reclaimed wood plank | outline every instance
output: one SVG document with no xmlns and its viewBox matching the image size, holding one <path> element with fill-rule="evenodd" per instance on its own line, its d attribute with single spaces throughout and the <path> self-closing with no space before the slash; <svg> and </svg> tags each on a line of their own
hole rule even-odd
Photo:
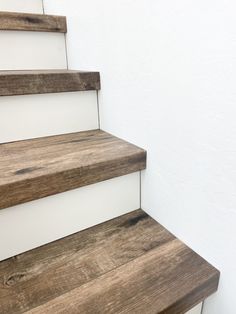
<svg viewBox="0 0 236 314">
<path fill-rule="evenodd" d="M 33 70 L 31 71 L 0 71 L 0 96 L 10 96 L 17 95 L 36 94 L 53 93 L 66 92 L 80 91 L 93 90 L 100 90 L 100 77 L 99 72 L 87 72 L 68 70 Z"/>
<path fill-rule="evenodd" d="M 103 313 L 140 313 L 155 314 L 159 313 L 174 314 L 184 313 L 211 294 L 216 291 L 219 278 L 219 272 L 140 209 L 94 227 L 7 260 L 0 263 L 0 312 L 9 314 L 22 313 L 51 313 L 81 313 L 86 314 Z"/>
<path fill-rule="evenodd" d="M 157 245 L 161 245 L 173 239 L 172 235 L 163 231 L 163 228 L 152 220 L 148 215 L 138 209 L 137 211 L 131 213 L 78 233 L 42 247 L 23 254 L 0 263 L 0 297 L 0 312 L 15 313 L 21 310 L 27 310 L 49 300 L 89 281 L 137 257 L 150 250 Z"/>
<path fill-rule="evenodd" d="M 27 31 L 50 32 L 66 33 L 67 31 L 66 17 L 64 16 L 47 15 L 41 14 L 24 13 L 8 12 L 0 12 L 0 30 L 4 30 Z"/>
<path fill-rule="evenodd" d="M 30 201 L 63 192 L 87 185 L 124 175 L 144 169 L 146 165 L 146 152 L 142 149 L 100 130 L 88 131 L 68 134 L 28 140 L 3 144 L 0 145 L 0 209 Z"/>
<path fill-rule="evenodd" d="M 116 313 L 174 314 L 182 314 L 217 290 L 219 274 L 209 265 L 207 265 L 205 261 L 183 245 L 178 239 L 169 242 L 161 246 L 161 248 L 155 248 L 144 255 L 103 275 L 48 302 L 27 312 L 31 314 L 59 314 L 63 313 L 78 314 L 90 314 L 97 313 L 102 314 L 107 313 L 111 314 Z"/>
</svg>

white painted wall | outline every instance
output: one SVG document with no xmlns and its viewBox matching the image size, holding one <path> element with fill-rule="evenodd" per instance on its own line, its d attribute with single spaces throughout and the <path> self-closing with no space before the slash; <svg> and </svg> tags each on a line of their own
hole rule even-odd
<svg viewBox="0 0 236 314">
<path fill-rule="evenodd" d="M 103 129 L 145 147 L 148 151 L 148 168 L 143 177 L 142 205 L 149 213 L 221 270 L 222 274 L 219 292 L 205 303 L 203 314 L 235 314 L 236 304 L 235 292 L 236 288 L 236 145 L 236 93 L 235 89 L 236 75 L 236 2 L 232 0 L 169 0 L 121 0 L 117 1 L 103 0 L 70 0 L 64 1 L 44 0 L 46 12 L 68 15 L 68 51 L 70 68 L 101 71 L 102 79 L 102 90 L 100 94 L 100 111 Z"/>
</svg>

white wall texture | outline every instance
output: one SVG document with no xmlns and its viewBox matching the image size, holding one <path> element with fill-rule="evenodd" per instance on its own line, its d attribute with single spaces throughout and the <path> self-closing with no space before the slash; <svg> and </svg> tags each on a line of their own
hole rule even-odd
<svg viewBox="0 0 236 314">
<path fill-rule="evenodd" d="M 65 14 L 68 18 L 68 55 L 70 68 L 86 70 L 100 70 L 102 79 L 102 90 L 100 94 L 100 111 L 102 128 L 143 147 L 148 150 L 148 166 L 142 181 L 142 208 L 222 271 L 219 292 L 206 301 L 203 314 L 236 314 L 236 308 L 236 129 L 235 119 L 236 115 L 236 21 L 235 17 L 236 5 L 235 0 L 121 0 L 117 1 L 103 0 L 69 0 L 65 1 L 51 0 L 44 0 L 46 13 Z"/>
</svg>

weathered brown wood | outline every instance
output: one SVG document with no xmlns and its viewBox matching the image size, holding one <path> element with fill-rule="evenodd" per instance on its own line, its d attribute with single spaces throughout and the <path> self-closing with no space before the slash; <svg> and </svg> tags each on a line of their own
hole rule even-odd
<svg viewBox="0 0 236 314">
<path fill-rule="evenodd" d="M 64 16 L 59 16 L 39 14 L 22 13 L 8 12 L 0 12 L 0 30 L 32 31 L 45 32 L 54 32 L 65 33 L 67 32 L 66 17 Z"/>
<path fill-rule="evenodd" d="M 42 138 L 2 144 L 0 146 L 0 209 L 73 189 L 87 185 L 127 174 L 144 169 L 146 164 L 146 152 L 142 149 L 135 146 L 100 130 L 82 132 Z"/>
<path fill-rule="evenodd" d="M 142 256 L 104 275 L 50 301 L 34 309 L 27 312 L 33 314 L 53 314 L 68 313 L 72 314 L 117 313 L 174 314 L 184 313 L 213 293 L 217 288 L 219 274 L 215 271 L 209 276 L 212 270 L 200 257 L 185 248 L 177 239 L 169 243 L 165 244 L 161 248 L 157 248 Z"/>
<path fill-rule="evenodd" d="M 37 249 L 23 254 L 0 263 L 0 312 L 13 313 L 18 313 L 20 310 L 25 311 L 30 309 L 71 290 L 113 269 L 130 261 L 157 246 L 166 243 L 174 238 L 171 234 L 164 232 L 162 227 L 151 219 L 143 211 L 137 211 L 120 217 L 63 239 L 49 244 Z"/>
<path fill-rule="evenodd" d="M 62 92 L 84 91 L 89 90 L 100 90 L 100 77 L 99 72 L 86 72 L 67 70 L 45 70 L 41 71 L 35 70 L 30 71 L 0 71 L 0 96 L 22 95 L 29 94 L 57 93 Z"/>
<path fill-rule="evenodd" d="M 7 260 L 0 263 L 0 313 L 16 314 L 21 313 L 41 313 L 45 314 L 70 313 L 92 314 L 97 313 L 111 313 L 180 314 L 185 312 L 217 290 L 219 276 L 219 272 L 140 209 L 131 213 L 86 230 Z"/>
</svg>

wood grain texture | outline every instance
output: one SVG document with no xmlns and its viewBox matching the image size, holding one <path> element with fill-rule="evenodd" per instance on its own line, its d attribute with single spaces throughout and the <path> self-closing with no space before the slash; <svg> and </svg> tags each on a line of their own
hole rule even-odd
<svg viewBox="0 0 236 314">
<path fill-rule="evenodd" d="M 2 144 L 0 146 L 0 209 L 48 196 L 105 180 L 124 175 L 144 169 L 146 165 L 146 152 L 142 149 L 100 130 L 95 130 L 42 138 Z"/>
<path fill-rule="evenodd" d="M 41 14 L 22 13 L 8 12 L 0 12 L 0 30 L 6 30 L 27 31 L 50 32 L 66 33 L 67 31 L 66 17 L 62 16 L 47 15 Z"/>
<path fill-rule="evenodd" d="M 100 77 L 99 72 L 87 72 L 67 70 L 33 70 L 31 71 L 0 71 L 0 96 L 24 95 L 29 94 L 59 93 L 60 92 L 86 91 L 87 90 L 100 90 Z"/>
<path fill-rule="evenodd" d="M 16 314 L 21 313 L 41 313 L 45 314 L 70 313 L 92 314 L 97 313 L 136 313 L 155 314 L 159 313 L 174 314 L 184 313 L 218 289 L 219 272 L 140 209 L 97 226 L 7 260 L 0 263 L 0 313 Z"/>
</svg>

